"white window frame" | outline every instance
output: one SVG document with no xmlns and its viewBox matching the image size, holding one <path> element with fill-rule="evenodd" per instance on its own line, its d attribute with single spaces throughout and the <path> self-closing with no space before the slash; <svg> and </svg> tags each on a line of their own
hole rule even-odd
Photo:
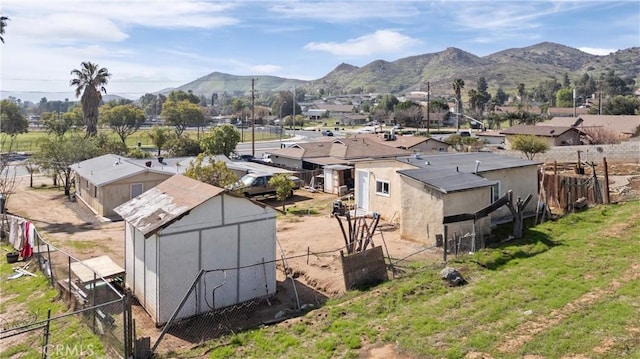
<svg viewBox="0 0 640 359">
<path fill-rule="evenodd" d="M 132 199 L 136 197 L 144 192 L 144 187 L 143 183 L 132 183 L 130 186 L 130 199 Z M 134 186 L 140 186 L 140 193 L 134 196 Z"/>
<path fill-rule="evenodd" d="M 376 186 L 375 190 L 377 195 L 389 197 L 390 195 L 390 181 L 376 180 Z M 386 193 L 384 190 L 386 186 Z"/>
<path fill-rule="evenodd" d="M 491 197 L 491 203 L 493 203 L 498 200 L 501 196 L 501 184 L 499 180 L 497 183 L 491 186 L 490 185 Z"/>
</svg>

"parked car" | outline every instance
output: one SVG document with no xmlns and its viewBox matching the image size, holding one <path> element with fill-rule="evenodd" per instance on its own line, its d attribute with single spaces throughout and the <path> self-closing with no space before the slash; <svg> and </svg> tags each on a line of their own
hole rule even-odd
<svg viewBox="0 0 640 359">
<path fill-rule="evenodd" d="M 334 136 L 333 132 L 330 130 L 323 130 L 322 133 L 323 136 Z"/>
<path fill-rule="evenodd" d="M 362 134 L 374 134 L 375 132 L 375 131 L 371 129 L 368 129 L 364 128 L 366 129 L 361 129 L 357 131 L 357 133 Z"/>
<path fill-rule="evenodd" d="M 269 180 L 274 176 L 273 174 L 259 173 L 248 173 L 237 182 L 229 186 L 228 189 L 242 193 L 245 197 L 249 197 L 271 195 L 276 195 L 276 188 L 269 184 Z M 293 195 L 293 190 L 299 189 L 303 185 L 303 181 L 296 176 L 290 175 L 290 179 L 295 183 L 291 195 Z"/>
</svg>

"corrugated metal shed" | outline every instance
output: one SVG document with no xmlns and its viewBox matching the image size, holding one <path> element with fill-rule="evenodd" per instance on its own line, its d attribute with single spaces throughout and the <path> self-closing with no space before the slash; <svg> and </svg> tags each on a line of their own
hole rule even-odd
<svg viewBox="0 0 640 359">
<path fill-rule="evenodd" d="M 217 187 L 180 175 L 175 175 L 135 198 L 115 208 L 115 212 L 132 225 L 147 237 L 156 231 L 172 223 L 196 207 L 208 200 L 226 191 L 222 188 Z"/>
<path fill-rule="evenodd" d="M 397 171 L 400 175 L 415 179 L 443 193 L 448 193 L 465 190 L 483 187 L 488 187 L 494 185 L 499 182 L 489 180 L 471 173 L 465 173 L 447 169 L 443 170 L 428 169 L 423 168 L 419 169 L 413 169 Z"/>
</svg>

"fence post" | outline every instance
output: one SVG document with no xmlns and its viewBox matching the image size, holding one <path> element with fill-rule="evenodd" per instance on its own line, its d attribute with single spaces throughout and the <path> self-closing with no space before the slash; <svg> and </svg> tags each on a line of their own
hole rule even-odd
<svg viewBox="0 0 640 359">
<path fill-rule="evenodd" d="M 603 159 L 604 175 L 604 179 L 605 195 L 604 202 L 607 204 L 611 204 L 610 200 L 609 183 L 608 166 L 606 157 L 604 157 Z"/>
<path fill-rule="evenodd" d="M 43 339 L 42 359 L 47 359 L 48 357 L 48 346 L 50 331 L 50 327 L 51 309 L 48 309 L 47 320 L 45 327 L 45 328 Z"/>
<path fill-rule="evenodd" d="M 71 281 L 71 258 L 70 256 L 66 256 L 68 257 L 68 284 L 67 282 L 68 287 L 68 291 L 69 295 L 68 294 L 69 300 L 69 304 L 71 307 L 72 303 L 72 293 L 71 287 L 72 289 Z"/>
<path fill-rule="evenodd" d="M 444 249 L 443 260 L 446 265 L 447 260 L 448 242 L 448 227 L 446 224 L 444 227 L 444 244 L 443 242 Z"/>
</svg>

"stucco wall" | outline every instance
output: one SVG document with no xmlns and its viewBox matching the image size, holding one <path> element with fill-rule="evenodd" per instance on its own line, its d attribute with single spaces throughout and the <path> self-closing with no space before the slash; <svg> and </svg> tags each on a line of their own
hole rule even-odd
<svg viewBox="0 0 640 359">
<path fill-rule="evenodd" d="M 419 182 L 402 176 L 402 195 L 409 200 L 403 201 L 401 206 L 403 215 L 400 222 L 401 238 L 431 245 L 435 244 L 435 235 L 444 233 L 443 221 L 445 216 L 466 213 L 472 213 L 490 204 L 491 190 L 487 187 L 445 194 L 430 188 Z M 449 235 L 458 234 L 473 233 L 473 221 L 465 221 L 448 225 Z M 490 233 L 490 219 L 487 217 L 476 222 L 476 234 Z"/>
<path fill-rule="evenodd" d="M 422 183 L 406 177 L 401 177 L 401 196 L 407 200 L 401 201 L 400 210 L 400 231 L 402 240 L 403 239 L 430 244 L 430 238 L 435 238 L 435 234 L 442 233 L 441 227 L 442 227 L 444 208 L 443 194 L 434 190 L 426 188 Z"/>
<path fill-rule="evenodd" d="M 397 173 L 398 170 L 416 168 L 412 165 L 395 160 L 382 160 L 378 161 L 357 163 L 355 167 L 359 170 L 369 171 L 369 187 L 365 192 L 358 188 L 355 189 L 355 193 L 362 193 L 368 195 L 369 201 L 368 212 L 377 212 L 386 220 L 394 219 L 394 221 L 399 219 L 401 215 L 401 206 L 402 198 L 400 177 Z M 388 181 L 390 193 L 388 196 L 382 195 L 376 193 L 376 180 Z M 355 180 L 355 186 L 359 187 L 359 183 Z"/>
<path fill-rule="evenodd" d="M 581 150 L 581 161 L 601 163 L 606 156 L 608 163 L 618 162 L 640 163 L 640 140 L 631 140 L 619 144 L 597 145 L 567 146 L 562 146 L 552 147 L 544 153 L 536 154 L 534 158 L 537 161 L 551 163 L 555 161 L 562 162 L 577 162 L 577 151 Z M 513 151 L 512 150 L 499 152 L 501 154 L 519 158 L 524 158 L 524 154 L 519 151 Z"/>
<path fill-rule="evenodd" d="M 510 190 L 512 191 L 514 200 L 520 197 L 524 200 L 530 193 L 533 197 L 524 211 L 534 212 L 537 206 L 538 184 L 537 174 L 538 166 L 530 166 L 498 170 L 487 172 L 482 172 L 482 162 L 479 166 L 479 175 L 490 180 L 499 181 L 499 195 L 502 196 Z M 494 219 L 512 215 L 507 207 L 503 207 L 492 213 L 490 217 Z"/>
</svg>

